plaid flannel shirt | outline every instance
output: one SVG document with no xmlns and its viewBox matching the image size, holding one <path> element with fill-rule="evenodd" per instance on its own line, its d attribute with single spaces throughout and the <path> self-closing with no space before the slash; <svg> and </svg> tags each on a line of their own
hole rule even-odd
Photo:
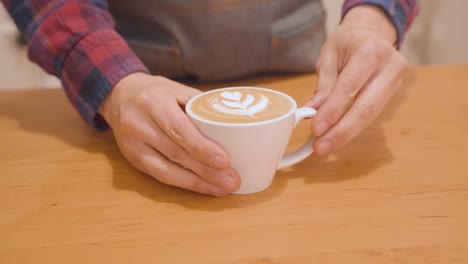
<svg viewBox="0 0 468 264">
<path fill-rule="evenodd" d="M 102 102 L 119 80 L 131 73 L 138 72 L 147 72 L 146 68 L 128 46 L 125 41 L 114 29 L 114 21 L 108 10 L 107 0 L 1 0 L 20 31 L 28 40 L 28 55 L 30 60 L 40 65 L 45 71 L 56 76 L 60 79 L 67 96 L 72 104 L 77 110 L 85 121 L 97 130 L 106 130 L 108 125 L 98 111 Z M 419 0 L 346 0 L 343 5 L 343 16 L 352 8 L 358 5 L 367 4 L 378 6 L 384 11 L 394 24 L 398 34 L 398 47 L 401 43 L 405 33 L 414 20 L 419 8 Z"/>
</svg>

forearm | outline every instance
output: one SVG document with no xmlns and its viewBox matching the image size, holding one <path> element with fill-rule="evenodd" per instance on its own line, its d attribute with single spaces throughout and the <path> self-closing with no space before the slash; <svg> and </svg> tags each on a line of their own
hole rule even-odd
<svg viewBox="0 0 468 264">
<path fill-rule="evenodd" d="M 392 23 L 397 33 L 395 45 L 399 48 L 404 40 L 405 34 L 409 28 L 412 24 L 415 18 L 418 13 L 420 4 L 418 0 L 346 0 L 343 5 L 342 13 L 342 17 L 345 17 L 350 10 L 355 7 L 361 5 L 372 5 L 379 8 L 387 17 Z"/>
<path fill-rule="evenodd" d="M 107 9 L 107 1 L 100 1 L 70 0 L 52 1 L 30 0 L 25 1 L 9 0 L 1 0 L 19 28 L 28 40 L 28 55 L 31 60 L 39 65 L 49 73 L 59 77 L 69 99 L 82 116 L 90 125 L 99 130 L 107 129 L 107 125 L 97 112 L 102 102 L 118 81 L 130 73 L 140 71 L 146 71 L 146 69 L 120 36 L 114 30 L 114 21 Z"/>
</svg>

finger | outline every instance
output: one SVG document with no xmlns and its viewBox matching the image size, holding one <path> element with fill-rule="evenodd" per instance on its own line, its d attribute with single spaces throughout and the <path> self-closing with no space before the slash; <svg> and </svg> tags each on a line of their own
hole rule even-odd
<svg viewBox="0 0 468 264">
<path fill-rule="evenodd" d="M 140 139 L 148 144 L 157 150 L 167 158 L 173 162 L 182 166 L 183 167 L 192 171 L 206 181 L 226 190 L 232 192 L 238 189 L 240 185 L 240 178 L 234 170 L 230 169 L 221 170 L 215 169 L 195 159 L 184 149 L 175 143 L 158 127 L 151 121 L 144 123 L 148 125 L 141 129 L 143 131 Z"/>
<path fill-rule="evenodd" d="M 407 65 L 406 59 L 396 51 L 394 57 L 381 72 L 362 92 L 341 120 L 325 134 L 317 139 L 314 144 L 317 155 L 324 155 L 332 151 L 342 147 L 347 144 L 371 123 L 379 114 L 395 92 L 401 86 L 401 74 Z"/>
<path fill-rule="evenodd" d="M 337 72 L 337 64 L 335 56 L 326 54 L 326 55 L 321 56 L 317 65 L 318 81 L 316 89 L 313 97 L 310 102 L 306 103 L 306 107 L 307 106 L 317 109 L 323 104 L 328 97 L 336 81 L 338 73 Z"/>
<path fill-rule="evenodd" d="M 160 104 L 155 104 L 152 106 L 151 115 L 154 121 L 169 137 L 173 141 L 184 149 L 193 157 L 199 161 L 212 167 L 218 169 L 224 169 L 228 168 L 230 163 L 228 154 L 220 146 L 204 137 L 193 124 L 191 121 L 175 102 L 168 101 Z M 171 101 L 175 99 L 167 99 Z"/>
<path fill-rule="evenodd" d="M 320 109 L 314 119 L 313 130 L 315 135 L 319 136 L 326 132 L 329 128 L 340 120 L 349 105 L 354 99 L 357 94 L 378 68 L 381 63 L 380 61 L 381 57 L 374 54 L 374 52 L 378 53 L 379 50 L 362 48 L 355 53 L 350 59 L 338 77 L 332 92 Z"/>
<path fill-rule="evenodd" d="M 146 173 L 165 184 L 200 193 L 219 197 L 227 195 L 229 192 L 210 183 L 203 180 L 194 173 L 179 166 L 166 159 L 158 152 L 148 145 L 147 145 L 140 141 L 134 140 L 131 143 L 131 147 L 127 148 L 127 153 L 132 157 L 128 159 L 133 162 L 132 164 L 142 171 Z"/>
</svg>

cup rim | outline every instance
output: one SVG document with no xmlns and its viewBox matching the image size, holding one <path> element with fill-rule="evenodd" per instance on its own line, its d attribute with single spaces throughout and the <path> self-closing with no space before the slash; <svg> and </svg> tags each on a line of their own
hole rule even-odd
<svg viewBox="0 0 468 264">
<path fill-rule="evenodd" d="M 226 87 L 214 89 L 200 94 L 190 99 L 185 108 L 187 115 L 192 118 L 200 122 L 213 125 L 233 127 L 239 127 L 254 126 L 263 125 L 271 123 L 277 122 L 288 117 L 293 114 L 297 111 L 297 102 L 290 96 L 282 92 L 275 90 L 261 87 L 243 86 L 234 86 L 232 87 Z M 236 90 L 243 89 L 248 89 L 261 90 L 279 94 L 287 98 L 291 102 L 292 106 L 290 110 L 284 114 L 272 119 L 254 122 L 244 123 L 232 123 L 216 121 L 209 120 L 194 114 L 191 108 L 193 102 L 200 97 L 211 93 L 218 92 L 221 90 L 233 90 L 236 89 Z"/>
</svg>

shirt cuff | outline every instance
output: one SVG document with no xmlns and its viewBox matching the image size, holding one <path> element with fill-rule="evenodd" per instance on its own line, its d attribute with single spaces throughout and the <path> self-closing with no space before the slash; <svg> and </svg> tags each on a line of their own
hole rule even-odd
<svg viewBox="0 0 468 264">
<path fill-rule="evenodd" d="M 354 1 L 345 1 L 342 11 L 342 18 L 346 15 L 348 11 L 357 6 L 365 4 L 368 5 L 373 5 L 378 7 L 387 15 L 394 25 L 397 32 L 397 41 L 395 44 L 398 50 L 400 48 L 404 38 L 406 31 L 409 26 L 410 21 L 408 21 L 408 13 L 399 1 L 389 0 L 366 0 Z"/>
<path fill-rule="evenodd" d="M 90 33 L 84 36 L 71 51 L 67 57 L 60 78 L 70 101 L 80 114 L 83 119 L 91 126 L 100 131 L 104 131 L 109 128 L 108 124 L 98 112 L 98 110 L 103 101 L 113 88 L 121 79 L 130 74 L 136 72 L 149 72 L 143 64 L 128 46 L 121 36 L 113 30 L 98 30 Z"/>
</svg>

